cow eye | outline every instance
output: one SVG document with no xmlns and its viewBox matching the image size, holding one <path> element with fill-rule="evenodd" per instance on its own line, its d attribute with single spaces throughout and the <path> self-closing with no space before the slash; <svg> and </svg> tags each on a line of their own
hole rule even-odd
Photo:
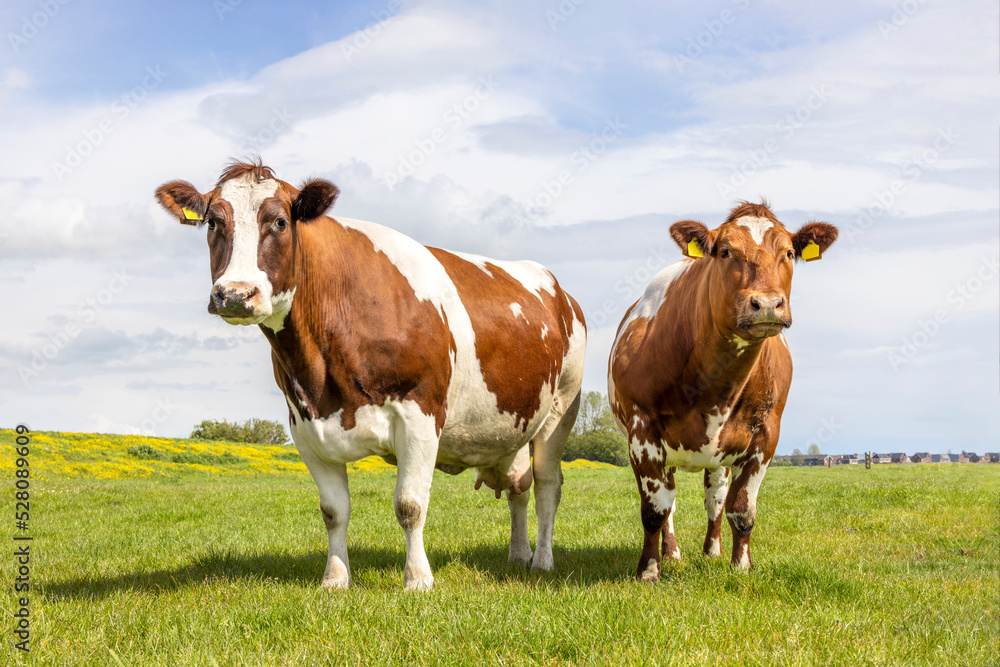
<svg viewBox="0 0 1000 667">
<path fill-rule="evenodd" d="M 788 250 L 786 253 L 786 255 L 788 259 L 792 259 L 794 254 L 792 250 Z"/>
<path fill-rule="evenodd" d="M 721 258 L 726 258 L 730 257 L 730 251 L 727 249 L 723 249 L 720 254 Z"/>
<path fill-rule="evenodd" d="M 216 231 L 217 226 L 217 222 L 213 219 L 208 219 L 207 224 L 208 230 L 213 232 Z"/>
<path fill-rule="evenodd" d="M 287 226 L 287 221 L 283 218 L 279 218 L 274 221 L 273 226 L 276 230 L 280 232 L 285 230 Z"/>
</svg>

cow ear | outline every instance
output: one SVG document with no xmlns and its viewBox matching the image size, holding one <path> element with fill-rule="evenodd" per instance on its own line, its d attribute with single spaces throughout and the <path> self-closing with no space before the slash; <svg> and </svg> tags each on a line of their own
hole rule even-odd
<svg viewBox="0 0 1000 667">
<path fill-rule="evenodd" d="M 291 207 L 293 219 L 297 221 L 306 221 L 315 219 L 325 214 L 333 205 L 340 192 L 338 187 L 331 182 L 323 179 L 313 179 L 303 184 Z"/>
<path fill-rule="evenodd" d="M 796 258 L 812 261 L 821 258 L 822 254 L 838 238 L 838 229 L 832 225 L 820 222 L 810 222 L 800 228 L 792 238 L 793 248 L 795 252 Z"/>
<path fill-rule="evenodd" d="M 197 225 L 203 222 L 207 210 L 208 196 L 200 193 L 188 181 L 176 180 L 160 186 L 155 193 L 156 198 L 163 208 L 177 217 L 182 224 Z"/>
<path fill-rule="evenodd" d="M 670 235 L 682 250 L 684 255 L 690 257 L 702 257 L 712 253 L 712 239 L 709 231 L 702 223 L 690 220 L 675 222 L 670 228 Z"/>
</svg>

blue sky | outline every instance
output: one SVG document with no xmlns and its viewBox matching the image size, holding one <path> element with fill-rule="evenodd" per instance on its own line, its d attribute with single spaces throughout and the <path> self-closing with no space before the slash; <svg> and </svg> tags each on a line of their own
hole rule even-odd
<svg viewBox="0 0 1000 667">
<path fill-rule="evenodd" d="M 257 330 L 232 328 L 203 312 L 210 283 L 203 232 L 180 227 L 154 204 L 151 192 L 166 179 L 183 178 L 207 189 L 228 159 L 257 152 L 287 181 L 328 176 L 343 190 L 334 212 L 390 225 L 429 245 L 544 262 L 585 308 L 591 331 L 585 388 L 604 392 L 607 353 L 617 322 L 651 274 L 680 257 L 666 230 L 675 219 L 696 218 L 714 228 L 737 199 L 766 197 L 791 229 L 815 218 L 841 226 L 841 238 L 822 260 L 797 267 L 792 296 L 796 324 L 788 333 L 796 367 L 778 453 L 818 443 L 829 452 L 987 450 L 999 449 L 998 206 L 1000 43 L 996 3 L 846 2 L 826 7 L 748 0 L 695 4 L 632 1 L 282 3 L 190 1 L 171 4 L 37 0 L 0 7 L 0 155 L 0 280 L 15 316 L 0 334 L 0 423 L 26 422 L 38 429 L 186 434 L 201 418 L 287 418 L 284 403 L 272 380 L 266 342 Z"/>
</svg>

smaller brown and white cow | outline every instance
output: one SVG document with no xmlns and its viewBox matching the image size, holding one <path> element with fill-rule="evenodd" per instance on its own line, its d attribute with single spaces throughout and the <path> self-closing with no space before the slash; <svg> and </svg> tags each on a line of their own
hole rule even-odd
<svg viewBox="0 0 1000 667">
<path fill-rule="evenodd" d="M 733 534 L 732 565 L 739 569 L 750 569 L 749 539 L 755 522 L 757 493 L 777 445 L 781 418 L 792 376 L 791 353 L 781 332 L 792 323 L 789 299 L 794 259 L 816 260 L 838 238 L 835 226 L 813 221 L 791 234 L 766 205 L 742 202 L 714 231 L 690 219 L 672 224 L 669 233 L 687 257 L 659 272 L 620 323 L 609 360 L 609 400 L 613 413 L 629 441 L 630 459 L 641 497 L 641 520 L 646 534 L 636 574 L 644 581 L 658 581 L 661 558 L 681 558 L 673 528 L 676 470 L 703 471 L 708 528 L 702 552 L 709 557 L 721 556 L 721 518 L 723 506 Z"/>
</svg>

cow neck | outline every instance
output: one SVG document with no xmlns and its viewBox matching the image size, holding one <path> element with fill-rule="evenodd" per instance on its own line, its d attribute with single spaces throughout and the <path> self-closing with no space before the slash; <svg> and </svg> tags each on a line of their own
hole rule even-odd
<svg viewBox="0 0 1000 667">
<path fill-rule="evenodd" d="M 300 228 L 296 232 L 291 265 L 293 273 L 289 282 L 295 286 L 295 294 L 283 327 L 278 333 L 264 326 L 260 326 L 271 345 L 274 359 L 287 379 L 282 389 L 306 418 L 313 419 L 327 417 L 340 408 L 342 394 L 334 378 L 341 376 L 338 366 L 342 365 L 339 350 L 339 328 L 327 319 L 332 315 L 331 305 L 345 297 L 346 278 L 336 268 L 345 266 L 343 246 L 335 241 L 312 242 L 315 230 L 304 231 Z M 318 221 L 308 223 L 314 225 L 326 223 L 332 234 L 344 229 L 331 221 Z"/>
<path fill-rule="evenodd" d="M 722 410 L 732 407 L 754 368 L 763 348 L 763 341 L 734 342 L 735 333 L 721 329 L 713 315 L 709 269 L 710 265 L 705 264 L 703 279 L 697 281 L 698 292 L 694 302 L 699 305 L 693 311 L 693 326 L 690 330 L 697 333 L 689 342 L 688 363 L 685 369 L 683 381 L 687 387 L 693 387 L 695 391 L 687 390 L 688 402 L 708 410 L 715 408 Z"/>
</svg>

